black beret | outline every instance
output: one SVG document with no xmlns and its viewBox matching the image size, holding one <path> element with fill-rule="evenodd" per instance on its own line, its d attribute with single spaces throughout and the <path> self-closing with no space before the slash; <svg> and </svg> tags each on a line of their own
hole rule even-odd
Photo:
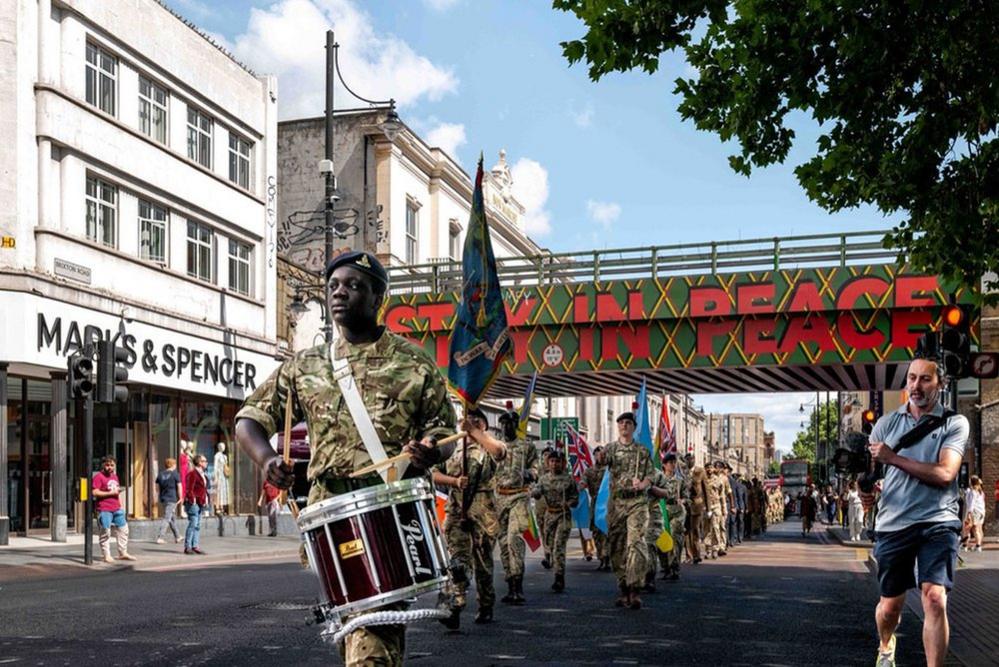
<svg viewBox="0 0 999 667">
<path fill-rule="evenodd" d="M 663 463 L 670 462 L 674 462 L 678 459 L 677 458 L 675 454 L 670 453 L 663 456 L 662 461 Z"/>
<path fill-rule="evenodd" d="M 632 412 L 624 412 L 617 417 L 616 422 L 619 422 L 627 420 L 632 422 L 633 424 L 637 424 L 636 418 Z"/>
<path fill-rule="evenodd" d="M 498 420 L 501 423 L 506 422 L 519 423 L 519 416 L 515 411 L 509 410 L 505 411 L 499 415 Z"/>
<path fill-rule="evenodd" d="M 476 407 L 468 410 L 466 414 L 467 417 L 475 417 L 480 419 L 485 422 L 487 427 L 489 423 L 488 418 L 484 412 L 480 408 Z"/>
<path fill-rule="evenodd" d="M 361 251 L 349 251 L 330 260 L 325 269 L 325 280 L 329 281 L 331 274 L 340 266 L 350 266 L 355 269 L 370 276 L 380 283 L 382 288 L 388 288 L 388 274 L 377 258 L 372 254 Z"/>
<path fill-rule="evenodd" d="M 555 449 L 549 454 L 549 458 L 556 459 L 560 459 L 564 460 L 565 456 L 564 452 L 560 449 Z"/>
</svg>

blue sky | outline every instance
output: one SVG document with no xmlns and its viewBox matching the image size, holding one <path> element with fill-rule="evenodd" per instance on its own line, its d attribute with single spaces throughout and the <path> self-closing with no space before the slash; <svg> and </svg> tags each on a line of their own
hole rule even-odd
<svg viewBox="0 0 999 667">
<path fill-rule="evenodd" d="M 582 36 L 584 28 L 574 16 L 553 10 L 547 1 L 469 0 L 166 0 L 167 4 L 211 34 L 257 72 L 279 74 L 279 106 L 283 119 L 321 114 L 323 109 L 324 30 L 331 25 L 341 45 L 343 74 L 352 88 L 369 98 L 398 98 L 401 118 L 433 143 L 446 147 L 469 172 L 481 149 L 489 168 L 504 147 L 514 168 L 515 192 L 528 209 L 530 235 L 542 246 L 559 251 L 882 229 L 891 226 L 876 210 L 866 209 L 830 215 L 808 200 L 793 177 L 792 168 L 810 154 L 817 131 L 805 116 L 796 118 L 799 142 L 787 164 L 760 171 L 748 179 L 731 171 L 726 158 L 736 149 L 680 120 L 672 80 L 688 71 L 680 56 L 666 56 L 659 74 L 612 74 L 593 84 L 582 65 L 568 67 L 558 42 Z M 778 447 L 788 447 L 798 425 L 797 406 L 808 396 L 784 395 L 775 407 L 770 396 L 696 397 L 710 411 L 764 411 L 770 428 L 778 428 Z M 339 90 L 337 108 L 356 106 Z"/>
</svg>

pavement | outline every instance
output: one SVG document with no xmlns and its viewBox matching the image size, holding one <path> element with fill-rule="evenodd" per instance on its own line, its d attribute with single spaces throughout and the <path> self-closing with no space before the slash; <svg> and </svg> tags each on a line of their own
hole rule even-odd
<svg viewBox="0 0 999 667">
<path fill-rule="evenodd" d="M 129 540 L 129 551 L 136 561 L 117 561 L 111 565 L 103 563 L 97 537 L 93 541 L 94 564 L 88 567 L 84 562 L 84 535 L 69 534 L 65 543 L 54 542 L 47 537 L 11 537 L 8 546 L 0 547 L 0 582 L 16 581 L 32 578 L 50 578 L 76 576 L 99 572 L 127 570 L 144 571 L 167 571 L 171 569 L 225 565 L 247 561 L 285 560 L 298 557 L 299 536 L 225 536 L 206 535 L 203 530 L 200 547 L 206 555 L 187 555 L 183 553 L 183 543 L 174 543 L 169 535 L 165 544 L 158 544 L 150 540 Z M 112 537 L 112 555 L 117 556 L 117 550 Z"/>
</svg>

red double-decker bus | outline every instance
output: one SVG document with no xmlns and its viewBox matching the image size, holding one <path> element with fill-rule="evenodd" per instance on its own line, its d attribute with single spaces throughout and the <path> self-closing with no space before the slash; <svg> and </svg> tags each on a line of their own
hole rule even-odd
<svg viewBox="0 0 999 667">
<path fill-rule="evenodd" d="M 783 493 L 790 497 L 793 508 L 797 512 L 797 496 L 806 489 L 808 485 L 813 482 L 810 473 L 810 463 L 803 459 L 788 459 L 780 462 L 780 484 Z"/>
</svg>

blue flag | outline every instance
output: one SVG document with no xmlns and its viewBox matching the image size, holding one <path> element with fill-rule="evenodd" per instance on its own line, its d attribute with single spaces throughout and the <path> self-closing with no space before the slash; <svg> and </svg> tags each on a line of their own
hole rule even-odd
<svg viewBox="0 0 999 667">
<path fill-rule="evenodd" d="M 579 501 L 576 508 L 572 509 L 572 516 L 576 526 L 588 530 L 590 527 L 590 501 L 588 491 L 584 488 L 579 495 Z"/>
<path fill-rule="evenodd" d="M 607 513 L 607 507 L 610 494 L 610 480 L 609 467 L 604 472 L 598 492 L 594 507 L 594 524 L 603 534 L 608 534 Z"/>
<path fill-rule="evenodd" d="M 636 416 L 637 427 L 634 438 L 636 442 L 643 445 L 649 450 L 650 456 L 654 457 L 654 443 L 651 430 L 649 416 L 646 378 L 643 377 L 641 388 L 637 400 L 638 406 Z"/>
<path fill-rule="evenodd" d="M 506 314 L 485 214 L 482 189 L 483 171 L 482 158 L 480 154 L 475 182 L 471 212 L 463 250 L 463 281 L 461 299 L 457 311 L 450 341 L 449 354 L 448 381 L 453 391 L 461 397 L 466 405 L 475 406 L 498 375 L 503 360 L 512 348 Z"/>
</svg>

